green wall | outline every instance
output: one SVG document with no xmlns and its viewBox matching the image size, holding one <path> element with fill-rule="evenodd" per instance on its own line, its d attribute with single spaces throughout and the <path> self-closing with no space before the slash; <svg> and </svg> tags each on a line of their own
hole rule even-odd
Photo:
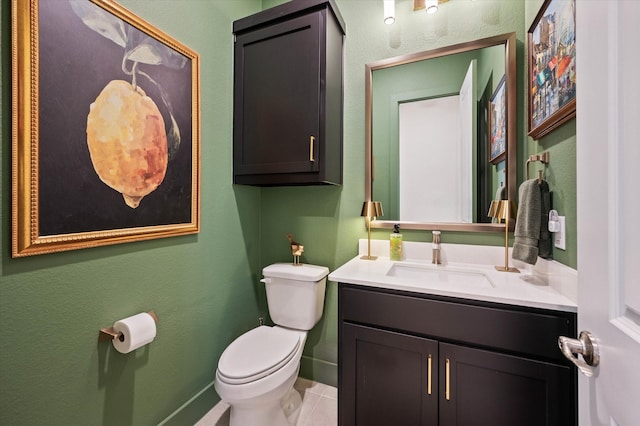
<svg viewBox="0 0 640 426">
<path fill-rule="evenodd" d="M 11 128 L 10 21 L 9 0 L 0 0 L 0 133 L 1 240 L 0 288 L 0 424 L 22 425 L 71 424 L 139 425 L 156 424 L 170 417 L 168 424 L 190 424 L 218 400 L 211 386 L 219 356 L 231 340 L 256 324 L 256 316 L 267 314 L 263 287 L 258 282 L 263 265 L 291 259 L 285 234 L 290 232 L 305 245 L 304 262 L 325 265 L 333 270 L 357 254 L 357 239 L 367 237 L 363 219 L 359 216 L 364 194 L 364 64 L 384 58 L 514 31 L 518 38 L 518 78 L 519 182 L 524 178 L 524 164 L 529 154 L 549 149 L 552 158 L 547 174 L 558 210 L 568 218 L 567 252 L 557 253 L 555 258 L 575 268 L 575 121 L 570 122 L 538 143 L 527 139 L 525 126 L 524 43 L 526 30 L 543 1 L 458 1 L 445 3 L 435 16 L 411 12 L 411 0 L 397 0 L 397 23 L 390 27 L 382 23 L 382 2 L 375 0 L 336 0 L 347 25 L 344 106 L 344 184 L 339 187 L 256 188 L 231 185 L 232 108 L 232 46 L 231 27 L 233 20 L 284 2 L 277 0 L 120 0 L 124 6 L 201 54 L 201 217 L 201 233 L 194 235 L 17 259 L 10 259 Z M 337 299 L 335 283 L 328 283 L 324 317 L 308 337 L 301 374 L 335 385 L 337 353 Z M 154 308 L 160 319 L 157 339 L 144 349 L 124 356 L 97 340 L 98 330 L 120 318 Z M 443 242 L 500 245 L 501 235 L 444 233 Z M 430 241 L 430 232 L 403 232 L 407 240 Z M 388 239 L 388 230 L 373 230 L 373 238 Z"/>
<path fill-rule="evenodd" d="M 187 424 L 203 415 L 218 399 L 211 385 L 219 356 L 230 341 L 257 324 L 259 309 L 257 294 L 263 291 L 256 276 L 260 255 L 260 192 L 258 188 L 232 186 L 232 45 L 231 21 L 261 10 L 260 0 L 190 1 L 120 0 L 121 4 L 200 54 L 201 66 L 201 233 L 194 235 L 17 259 L 10 259 L 10 168 L 11 146 L 10 1 L 2 0 L 0 8 L 0 41 L 2 48 L 0 74 L 1 169 L 2 205 L 0 219 L 2 255 L 0 265 L 0 425 L 156 425 L 203 389 L 203 395 L 173 420 L 175 424 Z M 118 354 L 109 343 L 97 343 L 98 330 L 121 318 L 153 309 L 159 317 L 156 341 L 143 349 L 127 355 Z"/>
</svg>

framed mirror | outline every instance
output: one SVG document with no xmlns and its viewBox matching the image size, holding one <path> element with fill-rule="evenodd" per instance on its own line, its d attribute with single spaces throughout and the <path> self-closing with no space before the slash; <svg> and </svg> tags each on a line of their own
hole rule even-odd
<svg viewBox="0 0 640 426">
<path fill-rule="evenodd" d="M 397 223 L 405 229 L 486 232 L 504 232 L 504 225 L 492 223 L 487 214 L 491 200 L 499 198 L 516 200 L 516 87 L 515 32 L 492 37 L 378 61 L 366 65 L 365 112 L 366 163 L 365 192 L 367 200 L 381 201 L 386 215 L 371 222 L 372 228 L 391 228 Z"/>
</svg>

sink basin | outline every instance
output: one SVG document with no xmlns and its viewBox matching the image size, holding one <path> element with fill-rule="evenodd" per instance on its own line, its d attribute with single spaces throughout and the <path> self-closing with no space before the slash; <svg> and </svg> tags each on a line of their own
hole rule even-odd
<svg viewBox="0 0 640 426">
<path fill-rule="evenodd" d="M 406 285 L 455 290 L 475 289 L 480 288 L 495 288 L 494 283 L 483 272 L 452 268 L 445 266 L 436 266 L 395 263 L 387 272 L 387 276 L 398 278 Z"/>
</svg>

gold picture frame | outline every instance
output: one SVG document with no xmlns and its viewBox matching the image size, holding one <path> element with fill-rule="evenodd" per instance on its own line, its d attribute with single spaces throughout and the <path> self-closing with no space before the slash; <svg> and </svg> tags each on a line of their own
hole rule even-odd
<svg viewBox="0 0 640 426">
<path fill-rule="evenodd" d="M 197 233 L 200 228 L 200 120 L 199 55 L 115 2 L 104 0 L 11 0 L 12 65 L 12 257 L 18 257 Z"/>
</svg>

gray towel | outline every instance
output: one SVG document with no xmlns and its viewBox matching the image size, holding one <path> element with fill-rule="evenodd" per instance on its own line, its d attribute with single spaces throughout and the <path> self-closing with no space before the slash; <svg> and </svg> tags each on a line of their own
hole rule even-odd
<svg viewBox="0 0 640 426">
<path fill-rule="evenodd" d="M 517 215 L 514 235 L 515 239 L 513 249 L 513 258 L 533 265 L 536 263 L 538 255 L 538 246 L 540 235 L 542 208 L 542 200 L 540 188 L 536 179 L 530 179 L 521 184 L 519 190 L 519 206 Z"/>
</svg>

